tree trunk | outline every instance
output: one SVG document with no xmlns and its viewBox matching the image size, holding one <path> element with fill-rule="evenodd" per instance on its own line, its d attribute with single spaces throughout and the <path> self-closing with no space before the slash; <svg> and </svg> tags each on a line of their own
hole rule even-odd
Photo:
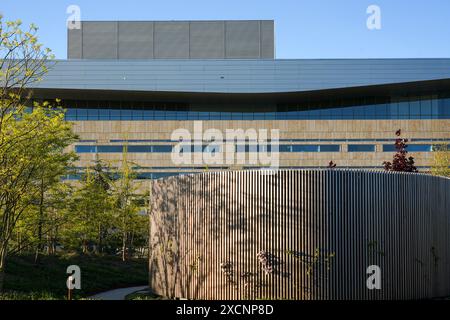
<svg viewBox="0 0 450 320">
<path fill-rule="evenodd" d="M 122 261 L 125 262 L 127 257 L 126 251 L 127 245 L 127 232 L 123 232 L 122 250 Z"/>
<path fill-rule="evenodd" d="M 0 265 L 0 293 L 4 292 L 3 291 L 4 284 L 5 274 L 4 267 L 1 267 Z"/>
<path fill-rule="evenodd" d="M 51 215 L 48 220 L 49 226 L 49 231 L 47 237 L 47 246 L 48 246 L 47 250 L 47 254 L 50 255 L 54 255 L 55 251 L 55 225 L 54 227 L 55 220 L 54 213 L 52 209 L 52 212 L 50 212 Z"/>
<path fill-rule="evenodd" d="M 47 234 L 46 239 L 47 237 L 46 244 L 47 242 L 46 254 L 49 255 L 50 255 L 51 251 L 51 235 L 49 234 Z"/>
<path fill-rule="evenodd" d="M 36 248 L 35 252 L 34 263 L 35 265 L 38 264 L 39 260 L 39 244 Z"/>
<path fill-rule="evenodd" d="M 21 234 L 19 231 L 17 234 L 17 250 L 18 254 L 21 254 L 22 248 L 22 239 Z"/>
<path fill-rule="evenodd" d="M 5 275 L 5 268 L 7 252 L 7 245 L 6 243 L 2 243 L 0 249 L 0 293 L 2 293 L 3 292 Z"/>
<path fill-rule="evenodd" d="M 128 254 L 128 259 L 131 259 L 132 250 L 134 241 L 134 232 L 131 232 L 130 235 Z"/>
<path fill-rule="evenodd" d="M 38 242 L 36 250 L 35 259 L 35 264 L 39 264 L 39 253 L 43 250 L 42 235 L 43 218 L 44 212 L 43 208 L 44 204 L 44 180 L 42 177 L 41 182 L 41 186 L 39 204 L 39 209 L 38 230 Z"/>
<path fill-rule="evenodd" d="M 151 212 L 152 211 L 148 210 L 148 244 L 147 242 L 148 248 L 147 246 L 148 254 L 148 282 L 150 290 L 154 289 L 153 288 L 152 284 L 153 284 L 152 280 L 153 262 L 153 258 L 152 237 L 152 232 L 151 234 L 152 228 L 151 230 L 152 222 Z M 149 202 L 149 209 L 151 204 Z M 150 193 L 151 191 L 151 185 L 150 187 Z M 151 192 L 150 195 L 151 197 Z"/>
<path fill-rule="evenodd" d="M 82 245 L 82 253 L 85 254 L 88 252 L 87 245 L 87 240 L 83 240 Z"/>
<path fill-rule="evenodd" d="M 56 253 L 57 242 L 58 236 L 58 227 L 57 224 L 54 228 L 54 233 L 52 239 L 52 247 L 53 255 L 57 254 Z"/>
<path fill-rule="evenodd" d="M 97 253 L 101 252 L 102 250 L 102 231 L 101 224 L 99 224 L 98 229 L 98 238 L 97 243 L 98 241 L 98 246 Z"/>
</svg>

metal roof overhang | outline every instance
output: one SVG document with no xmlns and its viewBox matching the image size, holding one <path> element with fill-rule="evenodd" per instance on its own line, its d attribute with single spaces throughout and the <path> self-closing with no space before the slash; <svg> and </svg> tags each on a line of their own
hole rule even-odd
<svg viewBox="0 0 450 320">
<path fill-rule="evenodd" d="M 393 96 L 401 96 L 427 94 L 432 94 L 446 91 L 450 91 L 450 79 L 446 79 L 377 85 L 333 89 L 293 92 L 261 93 L 218 93 L 196 92 L 156 91 L 99 90 L 87 89 L 61 89 L 37 88 L 31 89 L 33 93 L 33 97 L 37 99 L 53 99 L 58 98 L 72 100 L 100 100 L 143 101 L 176 102 L 193 104 L 196 103 L 235 103 L 239 104 L 248 103 L 260 103 L 264 104 L 285 103 L 296 103 L 304 101 L 315 101 L 347 99 L 368 97 L 373 98 L 385 98 Z"/>
</svg>

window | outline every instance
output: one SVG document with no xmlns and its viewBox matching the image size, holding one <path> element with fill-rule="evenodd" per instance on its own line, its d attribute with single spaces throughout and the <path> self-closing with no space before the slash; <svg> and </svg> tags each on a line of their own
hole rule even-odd
<svg viewBox="0 0 450 320">
<path fill-rule="evenodd" d="M 180 175 L 180 173 L 178 172 L 155 172 L 151 173 L 146 173 L 151 175 L 151 179 L 157 179 L 165 177 L 172 176 Z"/>
<path fill-rule="evenodd" d="M 100 109 L 99 112 L 99 120 L 107 120 L 111 119 L 110 110 L 108 109 Z"/>
<path fill-rule="evenodd" d="M 151 110 L 143 110 L 142 113 L 143 120 L 153 120 L 154 118 L 154 112 Z"/>
<path fill-rule="evenodd" d="M 153 149 L 152 152 L 161 153 L 168 153 L 172 152 L 172 146 L 170 145 L 154 145 L 152 149 Z"/>
<path fill-rule="evenodd" d="M 78 153 L 95 153 L 97 152 L 97 148 L 96 146 L 84 145 L 76 145 L 75 148 L 75 152 Z"/>
<path fill-rule="evenodd" d="M 435 144 L 437 145 L 432 145 L 432 151 L 438 151 L 442 150 L 443 147 L 445 150 L 445 144 Z M 446 146 L 447 150 L 450 150 L 450 144 Z"/>
<path fill-rule="evenodd" d="M 151 153 L 152 151 L 152 146 L 150 145 L 131 145 L 127 147 L 129 153 Z"/>
<path fill-rule="evenodd" d="M 412 144 L 408 145 L 407 143 L 407 146 L 406 150 L 409 152 L 431 152 L 432 148 L 433 147 L 429 144 L 425 144 L 421 145 L 417 144 Z M 383 152 L 396 152 L 396 150 L 395 145 L 391 144 L 387 145 L 383 145 Z"/>
<path fill-rule="evenodd" d="M 412 152 L 431 152 L 432 150 L 432 146 L 430 145 L 410 145 L 407 147 L 407 151 Z"/>
<path fill-rule="evenodd" d="M 136 175 L 136 178 L 140 180 L 151 179 L 153 178 L 153 173 L 151 172 L 141 172 Z"/>
<path fill-rule="evenodd" d="M 78 153 L 121 153 L 125 150 L 123 145 L 100 145 L 96 146 L 88 145 L 76 145 L 74 150 Z M 169 153 L 173 150 L 171 145 L 129 145 L 126 150 L 130 153 L 153 153 L 151 152 L 160 153 Z"/>
<path fill-rule="evenodd" d="M 409 102 L 407 101 L 400 101 L 398 104 L 398 119 L 408 119 L 410 118 L 409 107 Z"/>
<path fill-rule="evenodd" d="M 63 175 L 62 180 L 79 180 L 81 179 L 81 175 L 79 174 L 68 174 L 64 176 Z"/>
<path fill-rule="evenodd" d="M 121 114 L 120 110 L 115 109 L 111 109 L 110 112 L 110 116 L 111 118 L 109 119 L 114 120 L 121 120 Z"/>
<path fill-rule="evenodd" d="M 76 110 L 77 116 L 77 120 L 81 121 L 85 120 L 89 120 L 88 117 L 88 113 L 86 109 L 78 109 Z"/>
<path fill-rule="evenodd" d="M 339 152 L 340 150 L 340 146 L 338 145 L 319 145 L 319 152 Z"/>
<path fill-rule="evenodd" d="M 444 118 L 446 119 L 450 118 L 450 98 L 446 98 L 448 99 L 440 99 L 439 102 L 439 110 L 440 118 Z"/>
<path fill-rule="evenodd" d="M 292 151 L 290 152 L 318 152 L 319 150 L 319 146 L 317 145 L 292 145 L 291 148 Z"/>
<path fill-rule="evenodd" d="M 395 101 L 392 101 L 388 106 L 389 113 L 387 118 L 394 119 L 399 119 L 399 102 Z"/>
<path fill-rule="evenodd" d="M 421 103 L 421 117 L 419 118 L 425 117 L 432 118 L 432 113 L 433 115 L 432 108 L 432 100 L 423 100 L 419 103 Z"/>
<path fill-rule="evenodd" d="M 280 145 L 279 148 L 279 152 L 339 152 L 340 150 L 340 146 L 338 145 Z"/>
<path fill-rule="evenodd" d="M 348 145 L 348 152 L 375 152 L 375 145 Z"/>
<path fill-rule="evenodd" d="M 193 173 L 191 172 L 139 172 L 136 178 L 140 180 L 153 179 L 157 179 L 171 176 L 175 176 L 179 175 Z"/>
<path fill-rule="evenodd" d="M 213 153 L 211 154 L 220 153 L 220 145 L 207 145 L 205 146 L 204 147 L 203 152 L 208 153 Z"/>
<path fill-rule="evenodd" d="M 132 120 L 132 115 L 134 111 L 130 110 L 120 110 L 120 114 L 121 120 L 126 120 L 124 121 Z"/>
<path fill-rule="evenodd" d="M 186 120 L 284 120 L 347 119 L 450 119 L 450 97 L 436 94 L 435 95 L 386 97 L 377 99 L 361 98 L 351 99 L 347 101 L 335 100 L 316 102 L 308 104 L 304 102 L 293 103 L 289 105 L 278 106 L 277 112 L 273 112 L 275 106 L 257 106 L 249 104 L 240 108 L 242 112 L 230 112 L 226 110 L 219 112 L 221 105 L 212 105 L 209 109 L 215 112 L 189 110 L 189 105 L 164 104 L 130 101 L 65 101 L 64 105 L 67 107 L 66 120 L 71 121 L 106 120 L 177 120 L 181 121 Z M 265 108 L 266 112 L 254 112 Z"/>
<path fill-rule="evenodd" d="M 245 144 L 247 145 L 241 144 L 237 144 L 236 147 L 236 152 L 247 152 L 245 153 L 266 152 L 262 150 L 266 150 L 267 148 L 264 149 L 264 147 L 268 147 L 266 145 L 250 144 Z"/>
<path fill-rule="evenodd" d="M 97 146 L 97 149 L 98 153 L 122 153 L 123 151 L 123 146 L 115 146 L 103 145 L 99 145 L 101 146 Z"/>
<path fill-rule="evenodd" d="M 354 112 L 354 119 L 368 119 L 371 118 L 367 115 L 371 112 L 367 109 L 371 107 L 361 106 L 356 106 Z"/>
<path fill-rule="evenodd" d="M 65 120 L 70 121 L 76 121 L 77 119 L 77 114 L 76 109 L 67 109 L 65 116 Z"/>
<path fill-rule="evenodd" d="M 88 120 L 99 120 L 99 109 L 87 109 L 87 114 Z"/>
<path fill-rule="evenodd" d="M 421 113 L 420 101 L 411 101 L 410 104 L 410 119 L 420 119 Z"/>
<path fill-rule="evenodd" d="M 354 119 L 355 115 L 354 116 L 355 111 L 355 107 L 353 106 L 349 107 L 346 107 L 342 108 L 342 119 Z"/>
</svg>

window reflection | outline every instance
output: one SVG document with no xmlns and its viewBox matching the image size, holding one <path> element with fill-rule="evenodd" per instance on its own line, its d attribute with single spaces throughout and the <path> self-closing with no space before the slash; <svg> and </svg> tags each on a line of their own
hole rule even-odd
<svg viewBox="0 0 450 320">
<path fill-rule="evenodd" d="M 188 106 L 179 107 L 173 106 L 155 106 L 131 102 L 111 102 L 75 101 L 67 102 L 66 120 L 70 121 L 103 120 L 197 120 L 314 120 L 321 119 L 328 120 L 389 119 L 450 119 L 450 98 L 433 96 L 423 96 L 425 97 L 399 98 L 393 98 L 388 102 L 383 102 L 371 100 L 364 103 L 347 105 L 337 102 L 335 107 L 330 101 L 329 105 L 321 104 L 304 106 L 300 105 L 284 105 L 278 107 L 279 112 L 249 112 L 258 109 L 254 106 L 249 106 L 248 112 L 188 111 Z"/>
<path fill-rule="evenodd" d="M 348 145 L 348 152 L 375 152 L 375 145 Z"/>
<path fill-rule="evenodd" d="M 329 144 L 321 145 L 314 144 L 302 145 L 295 145 L 283 144 L 278 146 L 279 152 L 340 152 L 340 145 Z M 75 152 L 80 153 L 120 153 L 124 152 L 125 147 L 122 145 L 75 145 Z M 128 145 L 126 148 L 129 153 L 171 153 L 174 147 L 173 145 Z M 184 153 L 199 152 L 205 152 L 214 153 L 221 152 L 221 148 L 220 145 L 181 145 L 180 151 Z M 271 144 L 266 144 L 259 145 L 255 144 L 237 144 L 235 150 L 237 152 L 271 152 Z"/>
</svg>

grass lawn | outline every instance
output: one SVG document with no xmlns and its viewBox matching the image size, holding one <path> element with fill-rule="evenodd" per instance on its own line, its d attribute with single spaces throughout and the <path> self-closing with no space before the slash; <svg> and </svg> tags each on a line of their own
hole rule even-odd
<svg viewBox="0 0 450 320">
<path fill-rule="evenodd" d="M 66 299 L 67 295 L 66 281 L 67 277 L 66 270 L 69 265 L 78 265 L 81 270 L 81 290 L 74 290 L 73 295 L 76 299 L 85 298 L 95 293 L 117 288 L 144 285 L 148 282 L 147 259 L 134 259 L 123 263 L 119 257 L 69 254 L 63 254 L 55 256 L 42 256 L 38 265 L 34 264 L 34 255 L 9 256 L 6 267 L 5 293 L 0 296 L 0 300 L 5 299 Z"/>
<path fill-rule="evenodd" d="M 125 297 L 125 300 L 163 300 L 167 299 L 163 297 L 155 294 L 148 291 L 144 292 L 139 292 L 130 294 Z"/>
</svg>

